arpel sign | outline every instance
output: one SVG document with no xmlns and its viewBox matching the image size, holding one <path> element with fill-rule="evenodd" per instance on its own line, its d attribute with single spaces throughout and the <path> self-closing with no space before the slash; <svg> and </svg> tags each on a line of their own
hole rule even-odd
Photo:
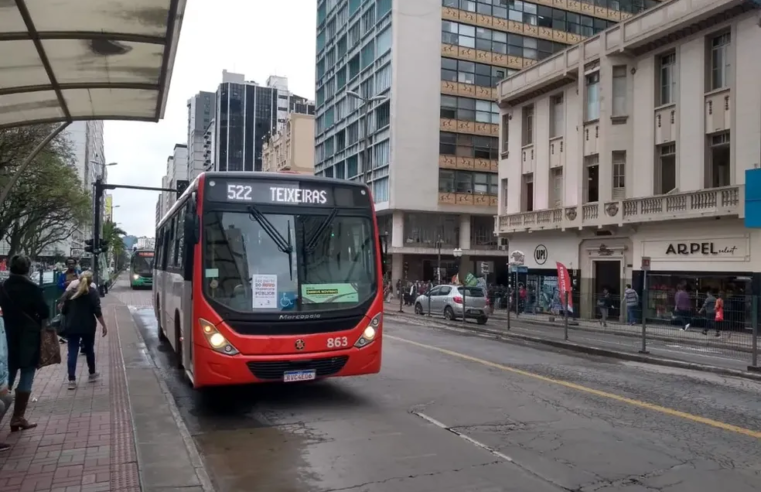
<svg viewBox="0 0 761 492">
<path fill-rule="evenodd" d="M 738 248 L 736 245 L 719 247 L 712 242 L 692 242 L 688 243 L 670 243 L 667 248 L 666 255 L 701 255 L 705 256 L 714 255 L 734 255 Z"/>
</svg>

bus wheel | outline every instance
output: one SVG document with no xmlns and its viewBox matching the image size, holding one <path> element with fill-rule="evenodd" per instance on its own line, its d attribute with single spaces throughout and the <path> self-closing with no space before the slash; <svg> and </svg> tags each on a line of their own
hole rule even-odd
<svg viewBox="0 0 761 492">
<path fill-rule="evenodd" d="M 183 350 L 181 333 L 178 319 L 176 316 L 175 321 L 175 345 L 176 349 L 177 361 L 176 366 L 181 369 L 184 367 L 183 362 Z"/>
</svg>

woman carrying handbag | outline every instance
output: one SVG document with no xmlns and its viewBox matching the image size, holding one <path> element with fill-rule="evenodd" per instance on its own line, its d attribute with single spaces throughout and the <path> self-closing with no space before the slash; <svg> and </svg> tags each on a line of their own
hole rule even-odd
<svg viewBox="0 0 761 492">
<path fill-rule="evenodd" d="M 89 382 L 97 381 L 98 375 L 95 366 L 94 344 L 98 321 L 102 328 L 102 336 L 106 336 L 107 328 L 102 313 L 100 298 L 97 289 L 92 286 L 92 272 L 86 270 L 81 275 L 75 292 L 64 302 L 62 312 L 65 316 L 66 324 L 65 333 L 68 340 L 68 388 L 72 390 L 76 389 L 76 367 L 80 343 L 86 356 L 89 373 Z"/>
<path fill-rule="evenodd" d="M 10 275 L 0 286 L 0 307 L 3 313 L 8 351 L 8 388 L 12 389 L 18 373 L 19 379 L 15 391 L 14 409 L 10 425 L 12 432 L 34 428 L 38 425 L 26 421 L 25 414 L 30 397 L 35 374 L 40 362 L 42 334 L 45 325 L 50 316 L 50 310 L 45 301 L 41 288 L 28 277 L 31 269 L 31 261 L 25 256 L 18 255 L 11 258 L 10 265 Z"/>
</svg>

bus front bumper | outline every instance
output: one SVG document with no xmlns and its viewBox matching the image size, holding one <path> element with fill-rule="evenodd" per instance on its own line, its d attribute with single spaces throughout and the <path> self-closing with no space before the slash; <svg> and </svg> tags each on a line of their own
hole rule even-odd
<svg viewBox="0 0 761 492">
<path fill-rule="evenodd" d="M 136 280 L 133 275 L 133 277 L 131 277 L 131 284 L 132 286 L 141 287 L 151 287 L 153 284 L 153 278 L 139 277 Z"/>
<path fill-rule="evenodd" d="M 360 349 L 353 347 L 345 350 L 279 355 L 264 355 L 250 356 L 246 355 L 226 356 L 202 345 L 196 345 L 193 380 L 196 388 L 207 386 L 285 382 L 286 374 L 302 373 L 307 379 L 300 380 L 322 379 L 332 377 L 343 377 L 379 373 L 381 365 L 381 337 L 371 344 Z"/>
</svg>

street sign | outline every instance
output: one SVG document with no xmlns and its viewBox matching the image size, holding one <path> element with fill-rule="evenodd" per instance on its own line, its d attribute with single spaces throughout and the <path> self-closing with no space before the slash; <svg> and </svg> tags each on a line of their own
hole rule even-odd
<svg viewBox="0 0 761 492">
<path fill-rule="evenodd" d="M 511 265 L 511 272 L 514 273 L 528 273 L 528 267 L 524 266 L 515 265 Z"/>
<path fill-rule="evenodd" d="M 644 271 L 649 271 L 651 266 L 651 258 L 649 257 L 644 257 L 644 255 L 641 259 L 641 270 Z"/>
<path fill-rule="evenodd" d="M 482 275 L 488 275 L 490 272 L 489 263 L 487 262 L 481 262 L 480 265 L 480 271 Z"/>
</svg>

